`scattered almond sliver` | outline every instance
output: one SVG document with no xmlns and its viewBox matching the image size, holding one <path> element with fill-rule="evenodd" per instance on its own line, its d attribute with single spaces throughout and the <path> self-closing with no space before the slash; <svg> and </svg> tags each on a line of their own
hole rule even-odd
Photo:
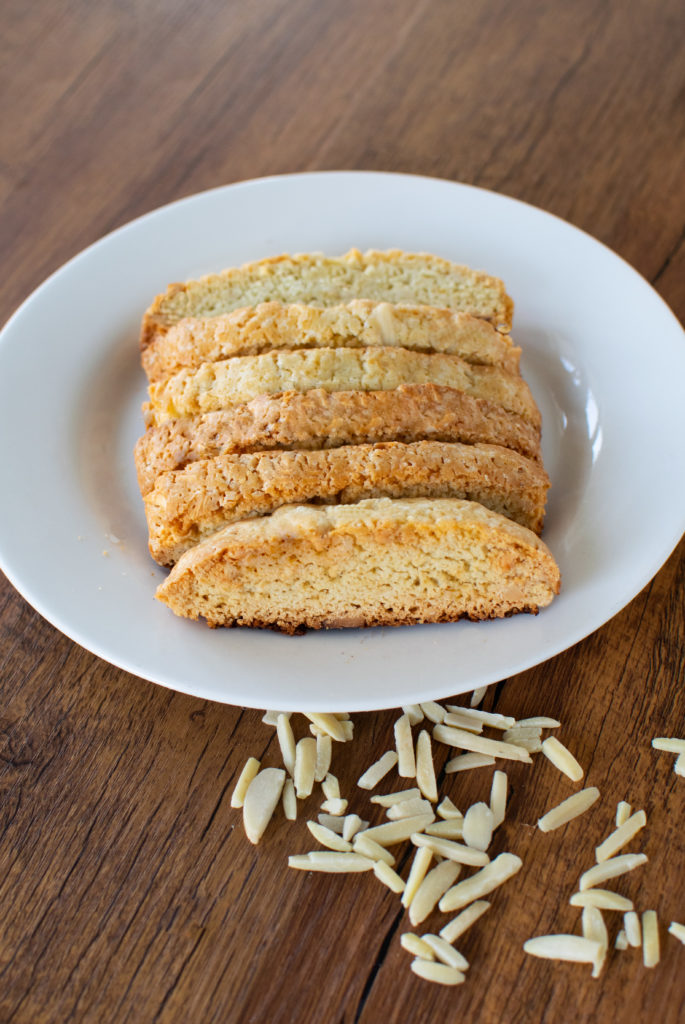
<svg viewBox="0 0 685 1024">
<path fill-rule="evenodd" d="M 489 806 L 482 802 L 477 802 L 468 809 L 464 817 L 462 829 L 464 842 L 467 846 L 479 851 L 486 851 L 489 847 L 495 825 L 494 816 Z"/>
<path fill-rule="evenodd" d="M 352 844 L 336 833 L 322 825 L 312 821 L 307 821 L 307 826 L 313 837 L 322 845 L 336 852 L 352 852 Z"/>
<path fill-rule="evenodd" d="M 284 714 L 289 718 L 291 714 L 290 712 L 285 712 L 274 710 L 267 710 L 262 718 L 262 722 L 273 727 L 277 726 L 278 717 L 282 714 Z"/>
<path fill-rule="evenodd" d="M 277 736 L 281 751 L 283 763 L 289 775 L 293 776 L 296 754 L 296 745 L 289 715 L 282 713 L 277 717 Z"/>
<path fill-rule="evenodd" d="M 594 964 L 601 954 L 601 947 L 599 943 L 586 937 L 568 934 L 551 934 L 533 938 L 526 941 L 523 946 L 524 952 L 540 958 Z"/>
<path fill-rule="evenodd" d="M 361 789 L 372 790 L 382 779 L 398 762 L 398 755 L 396 751 L 390 750 L 383 754 L 381 758 L 379 759 L 367 769 L 359 779 L 357 784 Z"/>
<path fill-rule="evenodd" d="M 674 770 L 677 775 L 681 777 L 685 777 L 685 754 L 681 753 L 676 759 L 674 766 Z"/>
<path fill-rule="evenodd" d="M 566 824 L 586 811 L 596 802 L 600 795 L 599 790 L 595 787 L 589 787 L 574 794 L 551 809 L 538 820 L 538 828 L 544 832 L 552 831 Z"/>
<path fill-rule="evenodd" d="M 476 900 L 441 929 L 439 935 L 448 942 L 452 943 L 466 931 L 483 914 L 488 910 L 491 904 L 487 901 L 483 900 Z"/>
<path fill-rule="evenodd" d="M 439 904 L 439 909 L 444 912 L 448 912 L 460 909 L 483 896 L 487 895 L 502 884 L 519 871 L 522 866 L 522 860 L 517 856 L 510 853 L 502 853 L 474 875 L 458 883 L 445 893 Z"/>
<path fill-rule="evenodd" d="M 653 748 L 662 751 L 679 754 L 685 753 L 685 739 L 672 737 L 657 737 L 652 740 L 651 744 Z"/>
<path fill-rule="evenodd" d="M 456 727 L 461 728 L 474 733 L 482 733 L 484 726 L 482 721 L 473 719 L 469 719 L 455 712 L 447 712 L 444 718 L 443 724 Z"/>
<path fill-rule="evenodd" d="M 428 814 L 422 814 L 372 827 L 363 833 L 383 846 L 390 845 L 405 841 L 410 838 L 412 834 L 420 831 L 435 820 L 433 813 Z"/>
<path fill-rule="evenodd" d="M 448 774 L 474 769 L 480 767 L 485 767 L 495 765 L 495 758 L 489 755 L 474 753 L 467 753 L 469 754 L 460 755 L 447 762 L 445 766 L 445 773 Z"/>
<path fill-rule="evenodd" d="M 623 825 L 631 815 L 631 805 L 621 800 L 617 805 L 616 818 L 616 824 L 617 828 Z"/>
<path fill-rule="evenodd" d="M 476 735 L 455 727 L 442 725 L 435 725 L 433 732 L 433 738 L 440 742 L 473 752 L 527 763 L 531 763 L 531 758 L 527 751 L 514 745 Z"/>
<path fill-rule="evenodd" d="M 372 839 L 369 839 L 363 831 L 355 836 L 353 842 L 353 849 L 354 851 L 375 861 L 381 860 L 390 866 L 395 865 L 395 858 L 388 850 L 381 846 Z"/>
<path fill-rule="evenodd" d="M 612 857 L 630 841 L 646 824 L 646 815 L 644 810 L 640 810 L 627 819 L 624 823 L 607 837 L 595 850 L 597 864 L 601 863 Z"/>
<path fill-rule="evenodd" d="M 427 873 L 414 893 L 409 903 L 409 917 L 412 925 L 416 926 L 428 917 L 444 894 L 455 882 L 461 871 L 461 866 L 453 861 L 445 860 Z"/>
<path fill-rule="evenodd" d="M 656 966 L 660 959 L 660 945 L 659 938 L 657 913 L 653 910 L 648 910 L 642 913 L 642 939 L 643 959 L 644 967 L 649 968 Z"/>
<path fill-rule="evenodd" d="M 681 943 L 685 944 L 685 925 L 675 921 L 672 921 L 669 926 L 668 930 L 671 935 L 678 939 Z"/>
<path fill-rule="evenodd" d="M 345 727 L 345 723 L 340 721 L 333 713 L 310 713 L 304 712 L 305 716 L 316 726 L 324 732 L 329 734 L 333 739 L 339 742 L 345 742 L 348 736 L 348 731 Z"/>
<path fill-rule="evenodd" d="M 329 772 L 323 780 L 322 779 L 321 787 L 325 797 L 329 800 L 336 800 L 340 798 L 340 794 L 339 783 L 337 777 Z"/>
<path fill-rule="evenodd" d="M 331 798 L 324 801 L 321 805 L 321 809 L 328 814 L 341 817 L 345 815 L 348 807 L 348 802 L 346 799 L 336 798 Z"/>
<path fill-rule="evenodd" d="M 416 958 L 411 964 L 411 970 L 417 975 L 425 980 L 444 985 L 453 986 L 463 983 L 465 980 L 465 975 L 456 969 L 443 964 Z"/>
<path fill-rule="evenodd" d="M 487 686 L 483 686 L 478 688 L 473 691 L 470 702 L 470 707 L 475 708 L 481 703 L 484 698 L 487 691 Z"/>
<path fill-rule="evenodd" d="M 625 854 L 610 859 L 589 869 L 580 877 L 579 889 L 583 891 L 598 885 L 612 878 L 618 877 L 633 870 L 647 862 L 647 856 L 643 854 Z"/>
<path fill-rule="evenodd" d="M 296 752 L 293 777 L 295 785 L 297 799 L 304 799 L 311 794 L 314 786 L 317 757 L 317 740 L 310 737 L 306 737 L 299 740 L 296 746 Z M 338 792 L 335 797 L 340 797 Z"/>
<path fill-rule="evenodd" d="M 389 807 L 405 800 L 421 799 L 421 793 L 418 788 L 413 787 L 407 789 L 384 795 L 375 795 L 370 798 L 371 803 L 377 804 L 384 807 Z"/>
<path fill-rule="evenodd" d="M 348 873 L 373 870 L 375 861 L 353 852 L 341 852 L 313 851 L 303 855 L 296 855 L 288 857 L 288 866 L 294 869 L 332 873 Z"/>
<path fill-rule="evenodd" d="M 316 760 L 314 778 L 315 782 L 322 782 L 329 772 L 332 758 L 332 739 L 328 733 L 322 733 L 316 737 Z"/>
<path fill-rule="evenodd" d="M 416 774 L 415 756 L 410 722 L 406 713 L 395 722 L 394 729 L 398 759 L 397 768 L 399 776 L 407 778 L 414 778 Z"/>
<path fill-rule="evenodd" d="M 357 832 L 368 827 L 368 822 L 364 822 L 357 814 L 347 814 L 344 819 L 342 835 L 345 840 L 350 841 L 353 839 Z"/>
<path fill-rule="evenodd" d="M 231 807 L 240 809 L 243 805 L 246 792 L 251 782 L 258 772 L 260 767 L 260 761 L 253 757 L 250 757 L 245 764 L 238 779 L 231 798 Z"/>
<path fill-rule="evenodd" d="M 490 860 L 487 853 L 456 842 L 451 840 L 419 833 L 415 833 L 410 836 L 413 845 L 430 849 L 434 853 L 460 864 L 480 867 L 489 864 Z"/>
<path fill-rule="evenodd" d="M 517 720 L 515 726 L 517 728 L 523 728 L 532 727 L 546 729 L 551 729 L 558 728 L 562 725 L 559 721 L 553 718 L 542 716 L 537 716 L 526 719 Z"/>
<path fill-rule="evenodd" d="M 447 705 L 448 712 L 457 714 L 475 721 L 480 721 L 486 726 L 503 731 L 511 728 L 516 724 L 516 720 L 512 717 L 490 712 L 483 711 L 479 709 L 462 707 L 462 706 Z"/>
<path fill-rule="evenodd" d="M 592 978 L 599 978 L 606 958 L 608 947 L 608 935 L 601 911 L 598 907 L 590 905 L 583 908 L 582 913 L 582 926 L 583 936 L 598 943 L 600 950 L 593 964 Z"/>
<path fill-rule="evenodd" d="M 432 808 L 430 802 L 422 798 L 416 798 L 418 799 L 404 800 L 387 808 L 386 814 L 389 820 L 400 820 L 420 814 L 432 814 Z"/>
<path fill-rule="evenodd" d="M 424 831 L 426 835 L 434 836 L 449 839 L 463 839 L 463 817 L 448 819 L 439 821 L 427 826 Z"/>
<path fill-rule="evenodd" d="M 506 773 L 500 770 L 496 770 L 493 774 L 490 799 L 490 807 L 493 817 L 493 828 L 495 829 L 500 826 L 505 819 L 508 781 Z"/>
<path fill-rule="evenodd" d="M 409 719 L 412 726 L 416 725 L 423 721 L 424 714 L 419 704 L 402 706 L 401 710 Z"/>
<path fill-rule="evenodd" d="M 642 942 L 640 918 L 632 909 L 624 914 L 624 928 L 627 940 L 629 945 L 635 948 L 641 947 Z"/>
<path fill-rule="evenodd" d="M 445 820 L 459 818 L 459 819 L 464 818 L 460 810 L 456 807 L 449 797 L 446 796 L 438 806 L 437 811 L 438 815 Z"/>
<path fill-rule="evenodd" d="M 392 868 L 382 860 L 374 861 L 373 871 L 377 878 L 390 889 L 397 894 L 403 893 L 405 886 L 405 882 Z"/>
<path fill-rule="evenodd" d="M 423 848 L 417 850 L 414 857 L 402 898 L 402 904 L 406 909 L 410 906 L 417 892 L 427 873 L 433 858 L 433 852 L 429 849 Z"/>
<path fill-rule="evenodd" d="M 294 784 L 292 778 L 286 778 L 282 793 L 282 800 L 284 816 L 287 820 L 294 821 L 297 819 L 297 801 Z"/>
<path fill-rule="evenodd" d="M 566 775 L 573 781 L 579 781 L 583 778 L 584 772 L 582 768 L 576 759 L 566 747 L 555 737 L 548 737 L 542 744 L 541 749 L 543 753 L 560 771 Z"/>
<path fill-rule="evenodd" d="M 422 730 L 417 738 L 415 759 L 416 767 L 416 778 L 418 786 L 426 800 L 433 802 L 437 802 L 438 795 L 430 734 L 426 730 Z"/>
<path fill-rule="evenodd" d="M 624 950 L 628 949 L 628 942 L 626 934 L 624 929 L 620 929 L 616 937 L 615 944 L 615 948 L 618 950 Z"/>
<path fill-rule="evenodd" d="M 446 713 L 444 708 L 439 704 L 433 701 L 430 701 L 419 704 L 420 708 L 424 716 L 434 723 L 439 723 L 443 722 Z"/>
<path fill-rule="evenodd" d="M 570 905 L 578 907 L 594 906 L 600 909 L 622 912 L 628 912 L 633 910 L 633 901 L 610 890 L 592 888 L 584 891 L 574 893 L 569 900 Z"/>
<path fill-rule="evenodd" d="M 424 942 L 420 937 L 415 934 L 410 932 L 406 932 L 401 935 L 400 940 L 402 947 L 415 956 L 421 959 L 429 961 L 435 960 L 435 955 L 431 947 Z"/>
<path fill-rule="evenodd" d="M 468 969 L 469 964 L 462 954 L 443 938 L 440 936 L 429 933 L 423 935 L 421 938 L 433 951 L 437 959 L 449 966 L 463 971 Z"/>
</svg>

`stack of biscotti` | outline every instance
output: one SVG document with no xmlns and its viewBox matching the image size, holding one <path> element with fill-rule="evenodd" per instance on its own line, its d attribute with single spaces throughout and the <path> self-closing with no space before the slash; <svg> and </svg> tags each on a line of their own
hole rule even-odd
<svg viewBox="0 0 685 1024">
<path fill-rule="evenodd" d="M 513 305 L 499 280 L 431 255 L 353 250 L 339 259 L 310 254 L 264 260 L 170 288 L 146 311 L 141 332 L 142 361 L 150 382 L 146 432 L 136 446 L 136 464 L 148 522 L 150 552 L 160 564 L 174 567 L 156 595 L 177 613 L 216 625 L 270 626 L 290 633 L 305 628 L 443 621 L 501 616 L 548 605 L 559 588 L 559 572 L 540 538 L 549 483 L 540 458 L 540 414 L 519 369 L 520 351 L 509 338 Z"/>
</svg>

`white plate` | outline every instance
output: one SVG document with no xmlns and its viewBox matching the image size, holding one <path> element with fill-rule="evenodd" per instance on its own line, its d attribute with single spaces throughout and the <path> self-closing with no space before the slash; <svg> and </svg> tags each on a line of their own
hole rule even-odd
<svg viewBox="0 0 685 1024">
<path fill-rule="evenodd" d="M 342 172 L 296 175 L 246 182 L 187 198 L 141 218 L 94 244 L 50 277 L 19 309 L 0 336 L 0 432 L 4 458 L 0 526 L 0 566 L 24 597 L 55 626 L 90 651 L 138 676 L 199 697 L 255 707 L 294 710 L 367 710 L 445 696 L 504 678 L 553 656 L 599 627 L 635 596 L 665 561 L 685 528 L 685 400 L 685 347 L 682 329 L 661 299 L 635 271 L 600 243 L 551 215 L 506 197 L 455 183 L 400 175 Z M 139 364 L 137 334 L 142 311 L 168 283 L 281 252 L 316 250 L 338 255 L 353 246 L 429 251 L 502 277 L 515 301 L 514 337 L 524 350 L 522 369 L 543 412 L 545 464 L 553 482 L 544 537 L 561 565 L 563 594 L 537 617 L 522 615 L 504 621 L 317 633 L 291 638 L 263 631 L 217 630 L 176 618 L 152 597 L 163 572 L 147 556 L 145 522 L 130 453 L 140 431 L 145 382 Z"/>
</svg>

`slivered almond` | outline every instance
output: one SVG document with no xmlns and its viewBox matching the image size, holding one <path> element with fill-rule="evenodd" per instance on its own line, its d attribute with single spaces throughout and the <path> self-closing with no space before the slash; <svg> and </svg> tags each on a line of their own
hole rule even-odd
<svg viewBox="0 0 685 1024">
<path fill-rule="evenodd" d="M 325 797 L 329 800 L 336 800 L 340 798 L 339 782 L 336 776 L 328 772 L 324 779 L 322 780 L 321 787 Z"/>
<path fill-rule="evenodd" d="M 293 821 L 297 819 L 297 801 L 294 784 L 292 778 L 286 778 L 282 793 L 282 800 L 284 815 L 287 820 Z"/>
<path fill-rule="evenodd" d="M 433 856 L 432 851 L 428 849 L 417 849 L 413 859 L 406 885 L 401 902 L 404 907 L 408 908 L 412 902 L 429 869 Z"/>
<path fill-rule="evenodd" d="M 421 833 L 415 833 L 411 835 L 411 842 L 418 847 L 425 847 L 446 858 L 460 864 L 480 867 L 489 863 L 489 856 L 484 852 L 450 840 Z"/>
<path fill-rule="evenodd" d="M 373 871 L 378 879 L 395 893 L 399 894 L 403 892 L 405 888 L 405 882 L 392 868 L 382 860 L 374 861 Z"/>
<path fill-rule="evenodd" d="M 282 713 L 278 715 L 277 724 L 277 736 L 281 751 L 283 763 L 289 775 L 293 777 L 296 753 L 296 746 L 293 732 L 288 715 Z"/>
<path fill-rule="evenodd" d="M 389 807 L 402 801 L 407 800 L 421 799 L 421 793 L 418 788 L 413 787 L 407 789 L 383 795 L 375 795 L 370 798 L 371 803 L 377 804 L 384 807 Z"/>
<path fill-rule="evenodd" d="M 623 825 L 631 815 L 631 805 L 621 800 L 617 805 L 616 818 L 616 826 L 617 828 Z"/>
<path fill-rule="evenodd" d="M 398 762 L 398 755 L 396 751 L 392 750 L 386 752 L 364 772 L 358 781 L 357 785 L 366 790 L 372 790 L 382 779 Z"/>
<path fill-rule="evenodd" d="M 409 839 L 412 834 L 419 832 L 435 820 L 434 815 L 430 814 L 422 814 L 396 821 L 385 823 L 368 829 L 364 834 L 373 839 L 383 846 L 395 844 Z"/>
<path fill-rule="evenodd" d="M 374 861 L 353 852 L 343 852 L 313 851 L 303 855 L 289 856 L 288 861 L 288 866 L 300 870 L 317 871 L 331 873 L 353 873 L 373 870 Z"/>
<path fill-rule="evenodd" d="M 508 779 L 506 773 L 497 769 L 493 774 L 490 798 L 490 807 L 493 817 L 493 828 L 495 829 L 501 825 L 505 818 L 506 810 Z"/>
<path fill-rule="evenodd" d="M 423 941 L 432 948 L 437 959 L 449 966 L 463 971 L 468 969 L 469 964 L 465 957 L 441 936 L 428 933 L 422 936 Z"/>
<path fill-rule="evenodd" d="M 482 721 L 473 719 L 469 719 L 461 715 L 454 712 L 447 712 L 444 718 L 443 724 L 460 728 L 473 733 L 482 733 L 484 725 Z"/>
<path fill-rule="evenodd" d="M 447 705 L 447 710 L 452 713 L 458 714 L 471 719 L 483 722 L 486 726 L 503 731 L 512 728 L 515 724 L 515 719 L 509 716 L 505 716 L 497 713 L 487 712 L 479 709 L 460 706 Z"/>
<path fill-rule="evenodd" d="M 429 961 L 435 960 L 435 955 L 432 949 L 416 934 L 409 932 L 401 934 L 400 941 L 402 947 L 415 956 L 421 959 Z"/>
<path fill-rule="evenodd" d="M 660 945 L 659 938 L 657 913 L 653 910 L 648 910 L 643 912 L 642 917 L 642 937 L 643 963 L 646 968 L 651 968 L 657 965 L 660 959 Z"/>
<path fill-rule="evenodd" d="M 250 783 L 245 795 L 243 807 L 243 822 L 246 835 L 251 843 L 257 844 L 261 838 L 281 797 L 286 775 L 284 769 L 274 768 L 266 768 L 257 773 Z"/>
<path fill-rule="evenodd" d="M 601 947 L 598 942 L 582 936 L 567 934 L 551 934 L 530 939 L 525 942 L 523 948 L 526 953 L 540 958 L 594 964 L 601 954 Z"/>
<path fill-rule="evenodd" d="M 402 706 L 401 710 L 406 714 L 409 719 L 411 725 L 413 726 L 420 723 L 424 718 L 424 714 L 419 704 Z"/>
<path fill-rule="evenodd" d="M 305 716 L 317 727 L 327 733 L 335 740 L 341 742 L 345 742 L 347 738 L 348 732 L 345 728 L 343 723 L 333 714 L 329 713 L 310 713 L 304 712 Z"/>
<path fill-rule="evenodd" d="M 289 718 L 291 714 L 290 712 L 284 712 L 276 710 L 267 710 L 262 718 L 262 722 L 273 727 L 277 726 L 278 715 L 285 714 Z"/>
<path fill-rule="evenodd" d="M 458 728 L 442 725 L 436 725 L 433 731 L 433 736 L 437 741 L 466 750 L 487 755 L 528 763 L 532 763 L 529 753 L 522 748 L 514 745 L 473 734 Z"/>
<path fill-rule="evenodd" d="M 321 805 L 321 809 L 328 814 L 335 816 L 344 816 L 346 813 L 348 805 L 348 801 L 346 799 L 336 798 L 331 798 L 324 801 Z"/>
<path fill-rule="evenodd" d="M 437 813 L 441 818 L 446 819 L 463 818 L 463 814 L 454 804 L 449 797 L 445 796 L 437 808 Z"/>
<path fill-rule="evenodd" d="M 328 773 L 330 769 L 332 757 L 332 740 L 329 734 L 325 733 L 321 733 L 316 739 L 316 760 L 314 778 L 315 782 L 322 782 Z"/>
<path fill-rule="evenodd" d="M 368 822 L 364 823 L 358 814 L 349 814 L 344 817 L 343 831 L 342 833 L 344 840 L 351 841 L 358 831 L 367 827 L 368 827 Z"/>
<path fill-rule="evenodd" d="M 629 946 L 636 948 L 640 947 L 642 943 L 641 928 L 640 919 L 637 913 L 631 910 L 624 914 L 624 928 Z"/>
<path fill-rule="evenodd" d="M 506 881 L 519 871 L 522 865 L 521 859 L 512 853 L 502 853 L 474 875 L 458 883 L 445 893 L 439 904 L 439 909 L 445 913 L 459 909 L 480 898 L 487 895 Z"/>
<path fill-rule="evenodd" d="M 566 747 L 555 737 L 548 737 L 542 744 L 541 748 L 543 753 L 560 771 L 573 781 L 579 781 L 583 778 L 584 772 L 582 768 L 576 759 Z"/>
<path fill-rule="evenodd" d="M 260 767 L 260 761 L 253 757 L 250 757 L 245 764 L 238 779 L 231 798 L 231 807 L 235 808 L 239 808 L 243 807 L 245 795 L 250 784 L 258 772 Z"/>
<path fill-rule="evenodd" d="M 433 701 L 429 701 L 420 704 L 421 711 L 423 712 L 424 716 L 434 723 L 441 723 L 444 719 L 446 713 L 444 708 L 439 704 Z"/>
<path fill-rule="evenodd" d="M 581 875 L 579 886 L 580 891 L 597 886 L 612 878 L 618 877 L 633 870 L 647 862 L 648 858 L 643 854 L 624 854 L 607 860 L 600 864 L 594 866 Z"/>
<path fill-rule="evenodd" d="M 477 753 L 467 753 L 469 754 L 460 755 L 447 762 L 445 766 L 445 772 L 448 774 L 475 769 L 476 768 L 490 766 L 495 764 L 495 758 L 491 756 Z"/>
<path fill-rule="evenodd" d="M 303 799 L 309 796 L 313 790 L 317 756 L 317 741 L 309 736 L 299 740 L 296 747 L 296 753 L 294 769 L 294 780 L 297 799 Z"/>
<path fill-rule="evenodd" d="M 672 737 L 657 737 L 652 740 L 651 746 L 655 749 L 662 751 L 679 754 L 685 753 L 685 739 Z"/>
<path fill-rule="evenodd" d="M 646 815 L 643 809 L 635 813 L 605 839 L 595 850 L 597 864 L 601 863 L 613 856 L 629 842 L 646 824 Z"/>
<path fill-rule="evenodd" d="M 407 778 L 414 778 L 416 774 L 416 768 L 410 721 L 407 715 L 403 715 L 395 722 L 394 729 L 398 761 L 397 769 L 400 776 Z"/>
<path fill-rule="evenodd" d="M 574 893 L 569 900 L 570 905 L 579 907 L 594 906 L 603 910 L 609 910 L 621 912 L 632 911 L 633 907 L 633 901 L 610 890 L 592 888 L 581 892 Z"/>
<path fill-rule="evenodd" d="M 419 787 L 426 800 L 436 802 L 438 797 L 430 734 L 426 730 L 422 730 L 417 738 L 415 759 L 416 767 L 416 779 Z"/>
<path fill-rule="evenodd" d="M 589 787 L 574 794 L 551 809 L 538 820 L 538 828 L 544 832 L 549 832 L 561 827 L 585 812 L 596 802 L 600 795 L 599 790 L 595 787 Z"/>
<path fill-rule="evenodd" d="M 352 852 L 352 844 L 336 833 L 322 825 L 312 821 L 307 821 L 307 826 L 313 837 L 322 845 L 331 850 L 339 852 Z"/>
<path fill-rule="evenodd" d="M 412 925 L 416 926 L 428 917 L 444 894 L 454 883 L 461 872 L 461 865 L 449 860 L 445 860 L 427 873 L 418 886 L 409 904 L 409 917 Z"/>
<path fill-rule="evenodd" d="M 429 801 L 420 798 L 415 800 L 405 800 L 393 805 L 387 809 L 386 814 L 389 820 L 399 820 L 420 814 L 432 813 L 432 808 Z"/>
<path fill-rule="evenodd" d="M 582 932 L 585 937 L 599 944 L 600 950 L 593 964 L 592 978 L 599 978 L 606 958 L 608 946 L 608 935 L 601 911 L 598 907 L 590 905 L 583 908 L 582 913 Z"/>
<path fill-rule="evenodd" d="M 372 839 L 368 838 L 364 832 L 358 834 L 354 837 L 353 844 L 354 851 L 375 861 L 381 860 L 391 866 L 395 865 L 395 858 L 390 852 Z"/>
<path fill-rule="evenodd" d="M 413 973 L 425 980 L 435 983 L 447 986 L 455 986 L 464 982 L 466 977 L 463 973 L 456 969 L 441 963 L 433 962 L 417 958 L 411 962 L 411 969 Z"/>
<path fill-rule="evenodd" d="M 487 686 L 483 686 L 478 688 L 474 690 L 471 696 L 470 703 L 470 708 L 476 708 L 482 701 L 487 691 Z"/>
<path fill-rule="evenodd" d="M 463 838 L 463 817 L 448 819 L 435 822 L 426 827 L 425 832 L 428 835 L 454 840 Z"/>
<path fill-rule="evenodd" d="M 452 943 L 466 931 L 483 914 L 488 910 L 491 904 L 487 901 L 481 900 L 476 900 L 441 929 L 439 935 L 448 942 Z"/>
</svg>

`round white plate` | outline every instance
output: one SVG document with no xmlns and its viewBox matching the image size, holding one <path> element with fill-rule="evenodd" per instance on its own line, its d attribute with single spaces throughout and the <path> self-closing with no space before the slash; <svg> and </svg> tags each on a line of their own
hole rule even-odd
<svg viewBox="0 0 685 1024">
<path fill-rule="evenodd" d="M 193 196 L 144 216 L 99 241 L 56 272 L 17 311 L 0 335 L 0 433 L 4 456 L 0 525 L 0 564 L 13 584 L 44 617 L 83 647 L 141 677 L 196 696 L 241 705 L 289 710 L 368 710 L 437 698 L 496 681 L 552 657 L 599 627 L 635 596 L 666 560 L 685 528 L 685 401 L 685 344 L 682 329 L 661 299 L 635 271 L 603 245 L 551 215 L 507 197 L 446 181 L 380 173 L 338 172 L 287 176 L 247 182 Z M 492 622 L 328 632 L 292 637 L 248 629 L 218 630 L 176 618 L 152 596 L 163 573 L 148 557 L 144 516 L 131 453 L 141 429 L 145 382 L 139 363 L 138 332 L 141 314 L 166 284 L 281 252 L 320 250 L 335 256 L 352 247 L 432 252 L 502 277 L 515 301 L 514 338 L 523 348 L 522 370 L 542 411 L 545 465 L 552 481 L 545 538 L 561 566 L 563 593 L 542 614 Z"/>
</svg>

